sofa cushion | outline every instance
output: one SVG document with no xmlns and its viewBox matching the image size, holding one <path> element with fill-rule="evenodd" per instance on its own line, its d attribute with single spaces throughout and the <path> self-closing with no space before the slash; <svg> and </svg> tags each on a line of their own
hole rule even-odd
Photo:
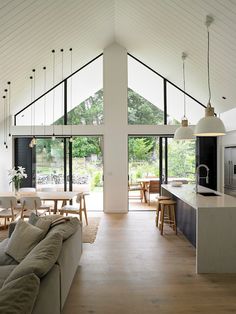
<svg viewBox="0 0 236 314">
<path fill-rule="evenodd" d="M 36 227 L 41 228 L 39 229 L 43 230 L 43 238 L 45 237 L 51 225 L 51 221 L 50 220 L 42 219 L 44 218 L 39 218 L 36 223 L 35 226 Z"/>
<path fill-rule="evenodd" d="M 58 233 L 58 232 L 63 236 L 63 240 L 65 240 L 67 239 L 78 230 L 78 225 L 79 227 L 80 221 L 75 217 L 69 217 L 71 218 L 67 221 L 63 221 L 65 222 L 56 225 L 50 229 L 47 236 L 46 237 L 53 233 Z"/>
<path fill-rule="evenodd" d="M 7 254 L 5 252 L 7 248 L 9 240 L 9 238 L 8 238 L 4 239 L 4 240 L 0 242 L 0 266 L 5 265 L 16 265 L 18 264 L 16 260 L 11 257 Z"/>
<path fill-rule="evenodd" d="M 25 257 L 39 241 L 43 238 L 44 234 L 45 234 L 43 230 L 24 221 L 20 219 L 17 224 L 14 231 L 11 236 L 9 240 L 7 248 L 5 252 L 17 261 L 17 262 L 21 262 Z"/>
<path fill-rule="evenodd" d="M 0 269 L 0 288 L 1 288 L 3 284 L 6 279 L 10 274 L 16 266 L 17 265 L 3 265 L 5 266 L 1 266 Z"/>
<path fill-rule="evenodd" d="M 37 296 L 39 291 L 40 281 L 38 277 L 32 273 L 12 281 L 0 289 L 0 313 L 9 314 L 28 314 L 32 313 L 32 310 Z"/>
<path fill-rule="evenodd" d="M 13 280 L 23 276 L 30 273 L 34 273 L 40 278 L 47 274 L 47 273 L 52 267 L 56 262 L 62 247 L 62 235 L 58 233 L 54 233 L 44 239 L 36 246 L 32 250 L 24 259 L 20 264 L 15 267 L 15 268 L 6 280 L 4 285 Z"/>
</svg>

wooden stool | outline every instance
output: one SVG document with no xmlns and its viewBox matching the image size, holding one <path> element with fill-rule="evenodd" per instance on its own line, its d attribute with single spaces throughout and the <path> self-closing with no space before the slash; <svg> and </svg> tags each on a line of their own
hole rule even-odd
<svg viewBox="0 0 236 314">
<path fill-rule="evenodd" d="M 161 212 L 160 201 L 165 200 L 171 200 L 171 197 L 165 196 L 160 196 L 156 197 L 157 201 L 156 216 L 156 227 L 158 227 L 159 217 L 159 213 Z"/>
<path fill-rule="evenodd" d="M 162 236 L 163 234 L 163 232 L 164 222 L 170 223 L 169 224 L 177 234 L 176 215 L 175 210 L 175 206 L 176 202 L 172 200 L 161 200 L 159 201 L 161 208 L 161 216 L 159 228 L 161 233 Z M 164 218 L 165 214 L 167 214 L 167 218 L 165 220 Z"/>
</svg>

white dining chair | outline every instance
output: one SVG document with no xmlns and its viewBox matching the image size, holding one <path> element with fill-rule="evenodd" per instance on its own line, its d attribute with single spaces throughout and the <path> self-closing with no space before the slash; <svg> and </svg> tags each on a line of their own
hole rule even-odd
<svg viewBox="0 0 236 314">
<path fill-rule="evenodd" d="M 32 187 L 23 187 L 25 188 L 20 188 L 19 191 L 20 193 L 25 192 L 36 192 L 36 188 Z"/>
<path fill-rule="evenodd" d="M 0 218 L 4 218 L 4 228 L 7 228 L 7 220 L 11 219 L 11 221 L 14 221 L 17 215 L 20 211 L 16 209 L 17 204 L 17 200 L 16 197 L 12 196 L 3 196 L 1 197 L 0 198 Z"/>
<path fill-rule="evenodd" d="M 20 199 L 21 207 L 22 205 L 21 212 L 21 217 L 23 220 L 26 216 L 28 219 L 32 212 L 33 212 L 37 215 L 42 215 L 46 213 L 46 211 L 49 211 L 50 213 L 50 206 L 48 205 L 42 204 L 40 197 L 33 196 L 35 197 L 21 197 Z"/>
<path fill-rule="evenodd" d="M 82 212 L 83 212 L 85 217 L 86 225 L 88 225 L 87 211 L 86 208 L 85 196 L 89 194 L 87 193 L 78 193 L 76 197 L 76 204 L 72 205 L 66 205 L 62 207 L 59 211 L 61 215 L 66 214 L 66 215 L 71 214 L 75 214 L 79 215 L 81 223 L 82 221 Z"/>
</svg>

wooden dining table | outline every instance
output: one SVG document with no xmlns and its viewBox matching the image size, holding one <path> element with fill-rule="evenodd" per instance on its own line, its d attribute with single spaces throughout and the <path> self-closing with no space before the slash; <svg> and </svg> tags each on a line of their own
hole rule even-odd
<svg viewBox="0 0 236 314">
<path fill-rule="evenodd" d="M 18 193 L 17 198 L 19 199 L 22 197 L 31 197 L 35 196 L 40 197 L 41 200 L 44 201 L 53 201 L 54 203 L 53 213 L 56 214 L 58 209 L 58 201 L 62 201 L 62 205 L 63 207 L 66 203 L 68 201 L 72 200 L 77 194 L 77 192 L 67 191 L 50 191 L 46 192 L 24 192 Z M 11 192 L 2 192 L 4 193 L 0 193 L 0 196 L 15 196 L 15 193 Z"/>
</svg>

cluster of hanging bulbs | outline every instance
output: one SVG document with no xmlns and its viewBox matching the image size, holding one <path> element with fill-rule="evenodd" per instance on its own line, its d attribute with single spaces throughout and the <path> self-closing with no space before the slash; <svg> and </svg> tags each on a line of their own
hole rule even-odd
<svg viewBox="0 0 236 314">
<path fill-rule="evenodd" d="M 10 139 L 11 135 L 11 124 L 10 120 L 11 114 L 11 83 L 9 80 L 7 83 L 8 87 L 8 89 L 6 88 L 4 89 L 4 93 L 5 93 L 2 98 L 3 98 L 4 117 L 4 131 L 3 140 L 5 148 L 8 149 L 8 136 Z"/>
<path fill-rule="evenodd" d="M 35 134 L 35 73 L 35 69 L 32 70 L 33 74 L 33 75 L 30 76 L 31 84 L 31 132 L 32 138 L 29 144 L 29 147 L 32 148 L 37 145 L 37 140 Z M 53 97 L 52 103 L 53 109 L 53 126 L 52 124 L 53 129 L 51 138 L 54 142 L 56 140 L 55 127 L 54 123 L 55 117 L 55 87 L 54 89 L 55 83 L 55 49 L 54 49 L 50 52 L 52 52 L 52 69 L 53 71 L 52 76 L 53 76 L 52 80 L 53 90 L 52 89 Z M 45 124 L 46 108 L 46 66 L 43 67 L 44 73 L 44 137 L 45 135 L 45 130 L 46 122 Z M 61 62 L 62 66 L 61 70 L 62 80 L 63 82 L 64 76 L 64 49 L 60 49 L 61 55 Z M 72 65 L 72 48 L 69 49 L 70 53 L 70 67 L 71 75 L 73 70 Z M 71 135 L 69 139 L 70 142 L 73 142 L 72 131 L 72 125 L 71 128 Z M 71 88 L 72 90 L 72 77 L 71 79 Z M 71 108 L 72 106 L 72 97 L 71 99 Z M 62 126 L 62 135 L 63 133 L 63 124 Z M 71 90 L 71 95 L 72 95 L 72 91 Z M 63 107 L 63 103 L 62 101 L 62 105 Z M 63 113 L 63 109 L 62 107 L 62 111 Z M 62 139 L 62 143 L 63 145 L 63 141 Z M 44 147 L 45 151 L 46 147 Z"/>
</svg>

